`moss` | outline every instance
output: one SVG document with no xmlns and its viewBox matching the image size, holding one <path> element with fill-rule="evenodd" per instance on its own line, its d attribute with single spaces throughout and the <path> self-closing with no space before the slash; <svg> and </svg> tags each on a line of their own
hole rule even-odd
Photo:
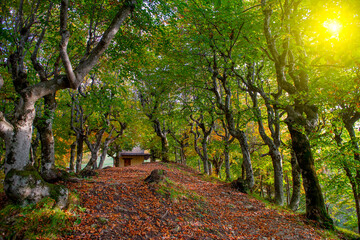
<svg viewBox="0 0 360 240">
<path fill-rule="evenodd" d="M 13 169 L 9 171 L 5 178 L 5 186 L 7 186 L 5 190 L 9 198 L 14 202 L 18 204 L 25 205 L 38 202 L 43 198 L 48 196 L 54 199 L 61 208 L 67 206 L 67 190 L 64 186 L 51 184 L 44 181 L 38 172 L 31 166 L 27 166 L 24 170 L 17 170 Z M 27 180 L 18 182 L 19 186 L 14 186 L 17 184 L 12 181 L 18 176 Z M 29 194 L 27 189 L 33 189 L 37 188 L 36 191 L 37 192 L 33 191 L 34 194 Z M 43 190 L 42 193 L 39 189 Z M 26 191 L 23 190 L 26 189 Z"/>
<path fill-rule="evenodd" d="M 58 200 L 63 194 L 62 192 L 67 189 L 64 187 L 66 186 L 61 185 L 57 185 L 51 184 L 46 183 L 47 187 L 48 186 L 50 190 L 50 197 L 56 200 Z"/>
<path fill-rule="evenodd" d="M 78 219 L 76 213 L 77 209 L 64 211 L 54 208 L 54 200 L 48 197 L 43 199 L 36 204 L 30 204 L 25 207 L 21 207 L 17 205 L 8 205 L 0 211 L 0 231 L 5 239 L 57 239 L 61 236 L 65 236 L 68 232 L 68 230 Z"/>
</svg>

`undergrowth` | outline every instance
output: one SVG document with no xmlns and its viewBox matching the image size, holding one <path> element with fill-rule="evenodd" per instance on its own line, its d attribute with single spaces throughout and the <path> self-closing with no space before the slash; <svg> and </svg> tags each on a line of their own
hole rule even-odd
<svg viewBox="0 0 360 240">
<path fill-rule="evenodd" d="M 168 178 L 165 178 L 164 181 L 160 182 L 156 188 L 156 192 L 165 197 L 169 198 L 173 201 L 176 202 L 180 200 L 181 199 L 191 199 L 196 201 L 201 200 L 203 200 L 203 197 L 194 192 L 189 190 L 182 185 L 176 183 L 172 181 Z"/>
<path fill-rule="evenodd" d="M 0 230 L 1 234 L 0 239 L 55 239 L 68 233 L 68 229 L 74 224 L 78 223 L 82 220 L 77 217 L 77 212 L 84 209 L 73 203 L 77 201 L 78 196 L 72 192 L 69 197 L 72 204 L 69 205 L 68 209 L 64 210 L 55 207 L 55 200 L 50 198 L 45 198 L 36 204 L 31 204 L 24 207 L 10 204 L 4 207 L 0 212 Z"/>
<path fill-rule="evenodd" d="M 353 240 L 359 240 L 360 238 L 360 234 L 354 232 L 344 228 L 336 227 L 335 226 L 335 231 L 337 235 L 341 237 L 342 239 Z"/>
</svg>

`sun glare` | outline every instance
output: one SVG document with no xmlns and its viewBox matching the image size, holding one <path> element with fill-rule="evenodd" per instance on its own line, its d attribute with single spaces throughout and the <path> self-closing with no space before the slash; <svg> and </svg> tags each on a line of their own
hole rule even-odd
<svg viewBox="0 0 360 240">
<path fill-rule="evenodd" d="M 342 24 L 338 21 L 334 19 L 327 19 L 323 24 L 323 25 L 326 29 L 332 36 L 337 38 L 338 37 L 340 32 L 342 28 Z"/>
</svg>

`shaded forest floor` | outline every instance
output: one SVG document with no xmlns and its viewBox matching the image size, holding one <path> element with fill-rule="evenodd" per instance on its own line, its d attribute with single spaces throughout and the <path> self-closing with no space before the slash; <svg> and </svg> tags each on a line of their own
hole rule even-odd
<svg viewBox="0 0 360 240">
<path fill-rule="evenodd" d="M 68 235 L 62 239 L 265 239 L 323 239 L 317 230 L 307 224 L 301 216 L 269 209 L 260 201 L 230 188 L 229 184 L 205 181 L 203 177 L 193 170 L 187 167 L 175 164 L 148 163 L 143 165 L 100 170 L 98 176 L 76 183 L 69 183 L 68 187 L 79 194 L 81 201 L 81 206 L 86 209 L 80 214 L 81 222 L 73 226 L 72 235 Z M 168 180 L 160 184 L 148 184 L 143 181 L 155 169 L 162 169 L 166 171 Z"/>
</svg>

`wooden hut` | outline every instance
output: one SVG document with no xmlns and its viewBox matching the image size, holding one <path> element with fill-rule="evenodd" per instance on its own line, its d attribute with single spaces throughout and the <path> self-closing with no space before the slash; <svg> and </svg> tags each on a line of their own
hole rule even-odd
<svg viewBox="0 0 360 240">
<path fill-rule="evenodd" d="M 134 147 L 131 151 L 124 151 L 120 153 L 120 161 L 114 164 L 116 168 L 117 167 L 123 167 L 137 165 L 143 164 L 145 160 L 149 159 L 150 155 L 149 152 L 138 147 Z"/>
</svg>

